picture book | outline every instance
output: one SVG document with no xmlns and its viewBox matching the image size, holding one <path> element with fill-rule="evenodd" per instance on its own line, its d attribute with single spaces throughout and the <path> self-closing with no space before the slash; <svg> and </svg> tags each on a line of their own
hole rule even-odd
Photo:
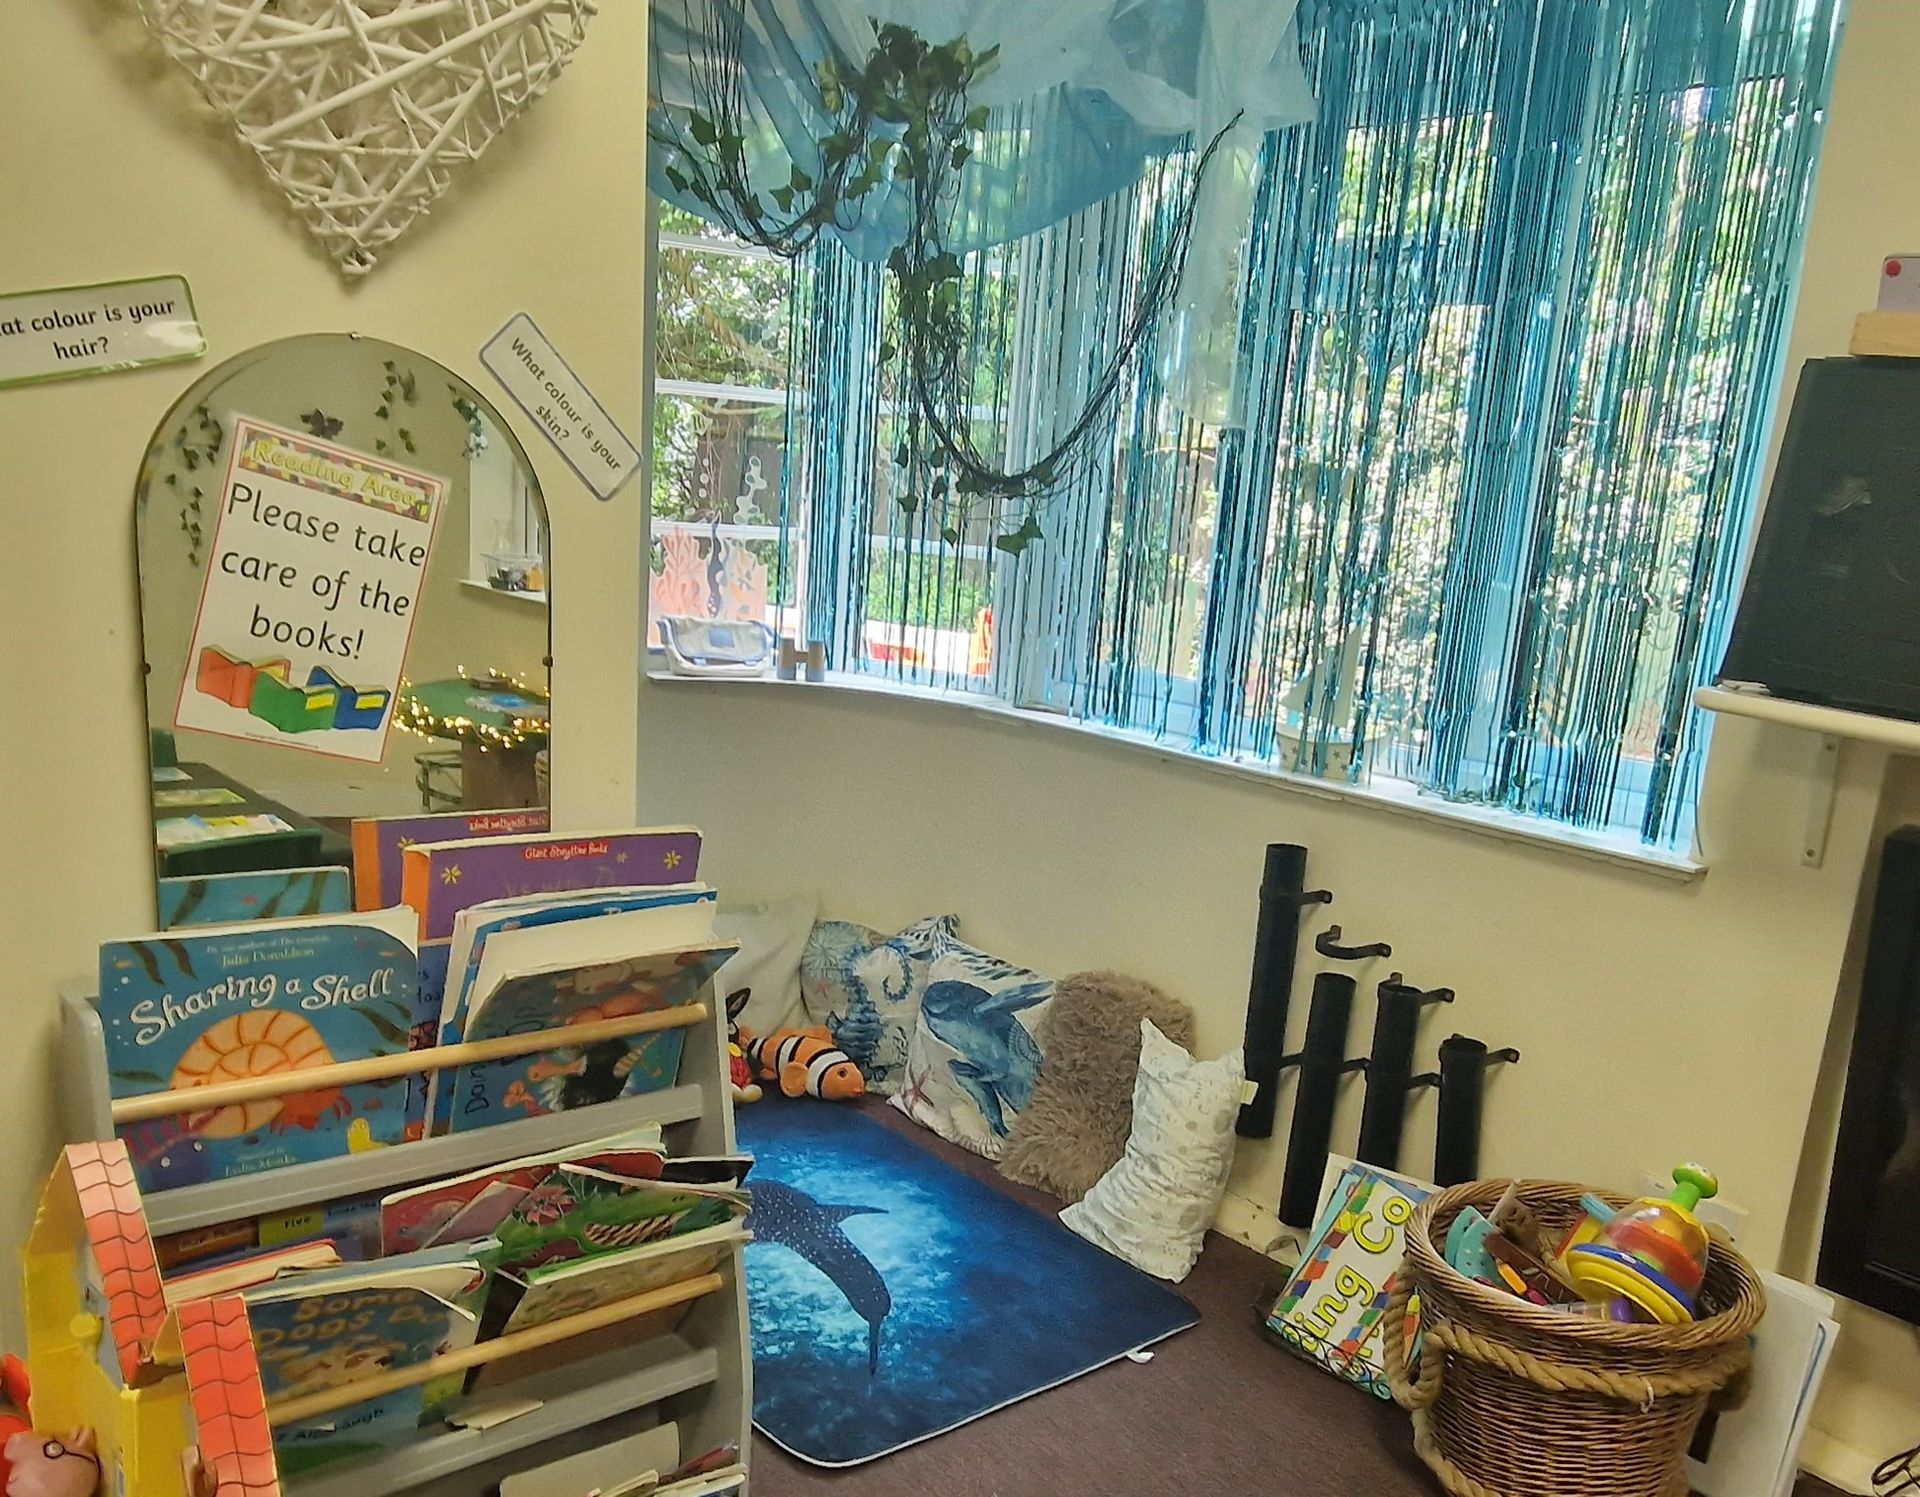
<svg viewBox="0 0 1920 1497">
<path fill-rule="evenodd" d="M 692 884 L 652 888 L 569 891 L 485 902 L 459 912 L 447 950 L 447 973 L 438 1021 L 437 1044 L 456 1044 L 464 1035 L 468 1005 L 484 1001 L 510 973 L 556 966 L 579 966 L 622 959 L 634 951 L 692 944 L 711 935 L 716 896 L 706 885 Z M 426 1093 L 430 1132 L 445 1133 L 450 1127 L 451 1074 L 443 1071 L 428 1074 Z"/>
<path fill-rule="evenodd" d="M 635 1473 L 656 1474 L 680 1465 L 680 1445 L 678 1425 L 669 1420 L 650 1429 L 502 1478 L 498 1497 L 588 1497 L 630 1479 Z"/>
<path fill-rule="evenodd" d="M 402 852 L 402 894 L 405 903 L 417 912 L 420 921 L 419 976 L 413 1031 L 416 1048 L 435 1045 L 444 995 L 453 922 L 462 909 L 494 899 L 555 891 L 624 886 L 658 886 L 696 879 L 701 835 L 692 828 L 661 828 L 578 834 L 528 833 L 409 845 Z M 425 1125 L 428 1077 L 422 1074 L 408 1088 L 408 1111 Z"/>
<path fill-rule="evenodd" d="M 583 1166 L 562 1164 L 514 1208 L 495 1234 L 501 1245 L 500 1268 L 520 1272 L 691 1233 L 741 1219 L 749 1207 L 747 1191 L 736 1187 L 656 1183 L 625 1179 Z"/>
<path fill-rule="evenodd" d="M 495 811 L 464 811 L 426 815 L 354 819 L 351 826 L 354 907 L 362 910 L 387 908 L 401 903 L 402 853 L 410 845 L 547 832 L 550 813 L 543 807 Z"/>
<path fill-rule="evenodd" d="M 342 1262 L 354 1262 L 381 1255 L 379 1232 L 380 1195 L 366 1194 L 338 1198 L 290 1210 L 243 1217 L 157 1238 L 156 1255 L 163 1272 L 185 1272 L 234 1263 L 261 1251 L 319 1242 L 330 1243 Z"/>
<path fill-rule="evenodd" d="M 245 798 L 238 791 L 225 786 L 154 789 L 151 802 L 156 809 L 180 809 L 245 804 Z"/>
<path fill-rule="evenodd" d="M 380 1200 L 380 1253 L 389 1256 L 482 1235 L 491 1235 L 523 1197 L 564 1162 L 578 1163 L 629 1179 L 651 1179 L 661 1172 L 664 1160 L 660 1125 L 646 1124 L 603 1138 L 481 1168 L 468 1173 L 391 1192 Z"/>
<path fill-rule="evenodd" d="M 244 1292 L 265 1395 L 271 1401 L 346 1386 L 377 1371 L 416 1364 L 474 1343 L 498 1244 L 486 1241 L 366 1264 L 302 1273 Z M 399 1444 L 458 1397 L 465 1376 L 456 1374 L 276 1429 L 275 1445 L 282 1476 L 296 1477 L 319 1466 Z"/>
<path fill-rule="evenodd" d="M 283 1273 L 337 1266 L 342 1260 L 332 1240 L 322 1240 L 286 1248 L 251 1253 L 221 1266 L 166 1277 L 162 1288 L 169 1306 L 270 1284 Z"/>
<path fill-rule="evenodd" d="M 724 1445 L 682 1463 L 678 1426 L 669 1422 L 634 1436 L 503 1478 L 498 1497 L 717 1497 L 740 1490 L 747 1476 L 737 1445 Z"/>
<path fill-rule="evenodd" d="M 712 935 L 717 893 L 706 884 L 560 891 L 484 902 L 459 912 L 449 944 L 449 978 L 441 1015 L 444 1042 L 454 1042 L 461 1031 L 465 1008 L 484 1002 L 505 977 L 517 972 L 619 961 L 636 952 L 691 945 Z"/>
<path fill-rule="evenodd" d="M 738 1221 L 728 1221 L 712 1227 L 627 1248 L 518 1271 L 503 1271 L 495 1280 L 487 1317 L 489 1333 L 510 1334 L 706 1274 L 749 1236 Z"/>
<path fill-rule="evenodd" d="M 415 959 L 407 910 L 203 928 L 106 943 L 99 950 L 99 1004 L 111 1092 L 117 1098 L 195 1087 L 404 1051 L 415 1000 Z M 162 1190 L 400 1142 L 405 1130 L 406 1082 L 396 1079 L 270 1097 L 123 1127 L 141 1190 Z"/>
<path fill-rule="evenodd" d="M 348 869 L 340 867 L 320 867 L 159 878 L 159 925 L 168 929 L 350 912 L 352 908 Z"/>
<path fill-rule="evenodd" d="M 463 1066 L 441 1079 L 449 1088 L 447 1127 L 455 1132 L 517 1118 L 570 1110 L 669 1087 L 677 1078 L 686 1030 L 670 1030 L 604 1039 L 584 1048 L 565 1048 Z M 659 951 L 604 965 L 545 970 L 510 977 L 469 1011 L 463 1037 L 469 1041 L 558 1029 L 691 1003 L 737 946 L 711 943 L 688 948 Z"/>
<path fill-rule="evenodd" d="M 1747 1394 L 1734 1408 L 1710 1408 L 1696 1432 L 1686 1463 L 1687 1482 L 1700 1497 L 1790 1497 L 1798 1475 L 1799 1455 L 1811 1413 L 1839 1332 L 1832 1295 L 1775 1274 L 1761 1273 L 1768 1309 L 1754 1335 Z"/>
<path fill-rule="evenodd" d="M 447 940 L 459 910 L 488 900 L 559 890 L 686 883 L 696 879 L 701 840 L 698 830 L 682 827 L 569 834 L 551 833 L 464 839 L 409 846 L 403 852 L 402 900 L 420 914 L 422 941 Z"/>
<path fill-rule="evenodd" d="M 710 1450 L 651 1481 L 644 1475 L 614 1488 L 604 1488 L 598 1497 L 714 1497 L 738 1491 L 744 1483 L 747 1474 L 737 1445 L 727 1444 Z"/>
<path fill-rule="evenodd" d="M 1382 1341 L 1387 1300 L 1403 1258 L 1404 1230 L 1416 1207 L 1433 1192 L 1429 1185 L 1357 1162 L 1344 1169 L 1304 1248 L 1299 1265 L 1266 1319 L 1267 1327 L 1290 1348 L 1333 1373 L 1383 1398 L 1389 1398 Z"/>
<path fill-rule="evenodd" d="M 155 844 L 162 851 L 203 843 L 292 832 L 292 825 L 279 816 L 268 813 L 204 817 L 199 815 L 164 817 L 156 820 Z"/>
</svg>

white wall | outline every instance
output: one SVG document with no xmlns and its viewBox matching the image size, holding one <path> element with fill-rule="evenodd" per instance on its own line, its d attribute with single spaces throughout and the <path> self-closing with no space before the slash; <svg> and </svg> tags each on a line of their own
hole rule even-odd
<svg viewBox="0 0 1920 1497">
<path fill-rule="evenodd" d="M 216 361 L 291 333 L 355 329 L 424 351 L 495 397 L 536 462 L 552 510 L 555 585 L 555 813 L 564 825 L 626 820 L 634 800 L 636 709 L 632 645 L 640 626 L 641 522 L 638 484 L 612 504 L 597 503 L 478 366 L 477 349 L 515 310 L 528 310 L 631 433 L 639 435 L 644 280 L 645 6 L 630 0 L 604 6 L 572 68 L 361 285 L 346 286 L 265 186 L 250 153 L 199 119 L 176 70 L 151 51 L 130 7 L 104 0 L 7 5 L 8 78 L 0 93 L 0 291 L 178 272 L 190 280 Z M 0 619 L 11 720 L 0 758 L 9 807 L 0 841 L 0 937 L 7 1009 L 0 1080 L 10 1119 L 0 1165 L 0 1240 L 17 1244 L 53 1142 L 48 1070 L 57 984 L 87 975 L 99 940 L 151 928 L 152 906 L 133 542 L 132 484 L 148 433 L 205 362 L 0 392 L 0 505 L 7 518 Z M 0 1343 L 18 1346 L 15 1276 L 0 1272 Z"/>
<path fill-rule="evenodd" d="M 1005 955 L 1057 973 L 1110 965 L 1153 979 L 1196 1005 L 1201 1049 L 1219 1051 L 1240 1041 L 1263 845 L 1279 839 L 1308 845 L 1310 881 L 1334 889 L 1337 903 L 1314 918 L 1340 921 L 1351 940 L 1388 939 L 1410 980 L 1456 987 L 1459 1001 L 1429 1018 L 1424 1051 L 1454 1029 L 1524 1051 L 1490 1086 L 1483 1168 L 1633 1185 L 1688 1155 L 1709 1160 L 1751 1218 L 1743 1240 L 1757 1259 L 1772 1263 L 1812 1207 L 1795 1208 L 1802 1144 L 1817 1091 L 1833 1089 L 1833 1065 L 1822 1065 L 1837 981 L 1876 818 L 1885 757 L 1860 746 L 1846 750 L 1825 867 L 1800 866 L 1811 740 L 1734 721 L 1719 725 L 1707 779 L 1701 836 L 1712 871 L 1689 885 L 1243 780 L 1053 728 L 1024 728 L 947 706 L 758 685 L 650 684 L 643 693 L 642 813 L 701 824 L 709 836 L 706 872 L 730 894 L 819 886 L 826 912 L 893 925 L 936 910 L 958 910 L 965 934 Z M 1879 254 L 1920 244 L 1920 205 L 1898 143 L 1920 139 L 1920 95 L 1909 75 L 1920 54 L 1920 8 L 1899 0 L 1857 0 L 1841 66 L 1789 363 L 1845 351 L 1853 314 L 1871 304 Z M 1920 1437 L 1920 1360 L 1899 1340 L 1907 1371 L 1876 1392 L 1840 1371 L 1820 1418 L 1830 1429 L 1879 1454 Z M 1232 1190 L 1270 1213 L 1283 1171 L 1286 1098 L 1274 1142 L 1243 1145 Z M 1432 1101 L 1413 1105 L 1405 1159 L 1413 1168 L 1431 1159 Z M 1339 1136 L 1351 1139 L 1361 1089 L 1349 1086 Z M 1364 1050 L 1372 1004 L 1356 1006 L 1354 1053 Z M 1293 1003 L 1296 1039 L 1305 1020 L 1305 977 Z"/>
</svg>

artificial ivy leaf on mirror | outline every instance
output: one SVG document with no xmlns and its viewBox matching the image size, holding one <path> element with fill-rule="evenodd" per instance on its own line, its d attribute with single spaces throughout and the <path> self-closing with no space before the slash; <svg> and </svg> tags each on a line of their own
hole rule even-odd
<svg viewBox="0 0 1920 1497">
<path fill-rule="evenodd" d="M 177 400 L 156 429 L 137 482 L 138 535 L 156 861 L 163 882 L 224 872 L 316 870 L 349 864 L 348 827 L 357 818 L 537 809 L 545 804 L 544 753 L 549 719 L 546 515 L 536 475 L 501 415 L 461 377 L 418 352 L 360 337 L 318 334 L 254 348 L 205 375 Z"/>
<path fill-rule="evenodd" d="M 478 158 L 566 67 L 598 7 L 590 0 L 279 0 L 135 0 L 161 47 L 193 77 L 203 98 L 235 131 L 345 275 L 361 276 L 451 184 L 460 165 Z"/>
</svg>

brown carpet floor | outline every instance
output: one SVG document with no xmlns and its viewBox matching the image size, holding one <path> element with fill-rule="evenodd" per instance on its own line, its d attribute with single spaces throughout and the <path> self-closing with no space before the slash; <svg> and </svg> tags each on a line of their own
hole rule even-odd
<svg viewBox="0 0 1920 1497">
<path fill-rule="evenodd" d="M 1408 1420 L 1397 1410 L 1293 1358 L 1258 1333 L 1255 1307 L 1275 1291 L 1271 1261 L 1215 1234 L 1191 1277 L 1178 1288 L 1201 1312 L 1201 1324 L 1160 1344 L 1149 1364 L 1118 1363 L 891 1456 L 843 1472 L 814 1468 L 789 1456 L 756 1433 L 752 1455 L 754 1497 L 1132 1497 L 1152 1493 L 1206 1494 L 1210 1497 L 1331 1497 L 1335 1494 L 1426 1497 L 1440 1490 L 1413 1455 Z M 1047 1195 L 1010 1184 L 989 1164 L 915 1126 L 890 1108 L 869 1103 L 868 1114 L 960 1169 L 1051 1215 L 1061 1204 Z M 1804 1497 L 1828 1491 L 1809 1480 L 1797 1490 Z"/>
</svg>

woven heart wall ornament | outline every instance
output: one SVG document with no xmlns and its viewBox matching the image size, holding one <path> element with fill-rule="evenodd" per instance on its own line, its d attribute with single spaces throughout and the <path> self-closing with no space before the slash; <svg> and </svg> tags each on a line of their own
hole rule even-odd
<svg viewBox="0 0 1920 1497">
<path fill-rule="evenodd" d="M 134 0 L 147 25 L 168 54 L 191 74 L 204 98 L 235 130 L 346 276 L 361 276 L 451 184 L 462 164 L 476 160 L 566 67 L 598 7 L 593 0 Z"/>
</svg>

